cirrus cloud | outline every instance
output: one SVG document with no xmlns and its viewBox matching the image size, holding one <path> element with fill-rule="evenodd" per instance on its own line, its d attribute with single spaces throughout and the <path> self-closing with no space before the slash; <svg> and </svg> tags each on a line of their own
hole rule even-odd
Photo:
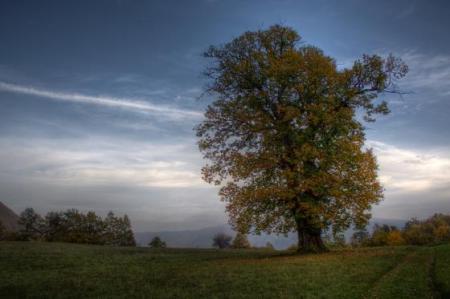
<svg viewBox="0 0 450 299">
<path fill-rule="evenodd" d="M 198 111 L 183 109 L 161 105 L 157 105 L 146 101 L 124 98 L 119 98 L 107 96 L 95 96 L 76 93 L 68 93 L 50 90 L 36 88 L 32 86 L 28 86 L 18 85 L 0 81 L 0 90 L 8 92 L 16 93 L 33 96 L 54 100 L 81 103 L 102 106 L 112 108 L 120 108 L 140 112 L 144 112 L 160 114 L 171 117 L 171 118 L 180 119 L 190 118 L 199 119 L 202 117 L 202 113 Z"/>
</svg>

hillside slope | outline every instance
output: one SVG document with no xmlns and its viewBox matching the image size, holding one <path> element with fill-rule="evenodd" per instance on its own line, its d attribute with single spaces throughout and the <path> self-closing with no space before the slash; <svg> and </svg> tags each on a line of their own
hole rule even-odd
<svg viewBox="0 0 450 299">
<path fill-rule="evenodd" d="M 16 231 L 20 228 L 18 223 L 19 217 L 9 208 L 4 204 L 0 201 L 0 221 L 6 229 L 6 230 L 11 231 Z"/>
</svg>

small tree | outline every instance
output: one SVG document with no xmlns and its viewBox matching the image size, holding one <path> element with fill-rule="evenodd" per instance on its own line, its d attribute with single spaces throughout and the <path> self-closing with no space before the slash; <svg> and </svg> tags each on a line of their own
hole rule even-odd
<svg viewBox="0 0 450 299">
<path fill-rule="evenodd" d="M 128 216 L 124 215 L 120 222 L 121 223 L 120 230 L 120 235 L 119 237 L 121 246 L 135 246 L 136 244 L 133 231 L 132 230 L 131 223 Z"/>
<path fill-rule="evenodd" d="M 149 243 L 148 246 L 152 248 L 166 248 L 166 244 L 165 242 L 161 240 L 159 236 L 155 236 Z"/>
<path fill-rule="evenodd" d="M 82 229 L 85 236 L 84 239 L 84 243 L 95 244 L 103 244 L 103 239 L 102 237 L 104 229 L 104 224 L 102 218 L 96 215 L 96 213 L 92 211 L 89 211 L 86 215 L 82 215 L 84 216 L 83 227 Z"/>
<path fill-rule="evenodd" d="M 270 250 L 274 250 L 275 249 L 272 243 L 271 242 L 267 242 L 265 246 L 266 249 Z"/>
<path fill-rule="evenodd" d="M 66 227 L 63 215 L 61 212 L 48 212 L 45 218 L 46 231 L 45 234 L 45 240 L 50 242 L 57 241 L 62 241 L 67 230 Z"/>
<path fill-rule="evenodd" d="M 251 248 L 251 245 L 247 238 L 246 234 L 243 234 L 238 232 L 235 237 L 232 244 L 232 247 L 238 249 L 246 249 Z"/>
<path fill-rule="evenodd" d="M 119 245 L 120 241 L 118 235 L 120 225 L 119 220 L 114 214 L 111 210 L 107 215 L 104 221 L 105 229 L 103 235 L 104 241 L 106 245 L 115 245 L 115 246 Z"/>
<path fill-rule="evenodd" d="M 230 243 L 232 239 L 232 237 L 224 233 L 219 233 L 215 235 L 213 239 L 213 247 L 218 247 L 216 248 L 222 249 L 230 247 Z"/>
<path fill-rule="evenodd" d="M 399 237 L 401 237 L 401 234 L 394 233 L 395 231 L 396 232 L 400 233 L 397 227 L 393 226 L 385 225 L 387 224 L 381 225 L 375 224 L 372 234 L 372 235 L 369 241 L 369 245 L 374 246 L 381 246 L 390 245 L 389 242 L 391 242 L 395 243 L 400 242 Z M 389 236 L 393 234 L 393 235 L 390 240 Z"/>
<path fill-rule="evenodd" d="M 35 212 L 33 208 L 26 208 L 20 215 L 18 223 L 21 225 L 20 235 L 22 239 L 27 240 L 34 240 L 41 239 L 44 234 L 45 224 L 43 219 L 40 215 Z"/>
<path fill-rule="evenodd" d="M 128 216 L 125 214 L 123 218 L 119 217 L 116 217 L 112 211 L 110 211 L 105 219 L 103 223 L 104 229 L 103 233 L 103 237 L 105 244 L 109 245 L 120 246 L 135 246 L 136 244 L 130 221 Z"/>
<path fill-rule="evenodd" d="M 351 245 L 354 246 L 362 246 L 366 244 L 367 244 L 369 238 L 369 234 L 365 228 L 361 229 L 360 229 L 353 233 L 352 237 L 351 238 Z"/>
<path fill-rule="evenodd" d="M 67 209 L 62 215 L 64 224 L 63 229 L 64 227 L 64 231 L 62 234 L 62 240 L 60 240 L 64 242 L 75 243 L 87 243 L 86 236 L 84 229 L 85 217 L 81 212 L 76 209 Z"/>
</svg>

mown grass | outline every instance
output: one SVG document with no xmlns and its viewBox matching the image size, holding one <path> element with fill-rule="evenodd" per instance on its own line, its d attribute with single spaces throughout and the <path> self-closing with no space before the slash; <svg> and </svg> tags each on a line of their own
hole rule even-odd
<svg viewBox="0 0 450 299">
<path fill-rule="evenodd" d="M 442 298 L 450 298 L 450 245 L 440 246 L 435 248 L 434 270 L 433 277 L 437 290 L 440 294 Z"/>
<path fill-rule="evenodd" d="M 435 292 L 431 275 L 432 267 L 433 255 L 430 248 L 421 248 L 410 253 L 393 269 L 380 278 L 370 293 L 370 298 L 435 298 Z"/>
<path fill-rule="evenodd" d="M 0 242 L 0 296 L 7 298 L 177 298 L 430 298 L 436 295 L 434 285 L 438 285 L 441 292 L 449 289 L 450 273 L 449 266 L 450 246 L 435 248 L 402 247 L 366 248 L 355 250 L 341 250 L 319 255 L 293 255 L 287 252 L 256 250 L 228 250 L 176 249 L 154 250 L 143 248 L 119 248 L 66 244 Z"/>
</svg>

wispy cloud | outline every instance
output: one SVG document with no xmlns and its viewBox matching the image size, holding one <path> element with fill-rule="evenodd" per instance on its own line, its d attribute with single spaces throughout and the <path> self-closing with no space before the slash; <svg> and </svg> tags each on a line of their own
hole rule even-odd
<svg viewBox="0 0 450 299">
<path fill-rule="evenodd" d="M 139 112 L 145 112 L 165 115 L 176 119 L 191 118 L 199 119 L 202 117 L 202 113 L 198 111 L 183 109 L 161 105 L 151 103 L 144 101 L 139 101 L 127 98 L 121 98 L 106 96 L 95 96 L 76 93 L 68 93 L 51 90 L 41 89 L 29 86 L 18 85 L 0 81 L 0 90 L 15 93 L 39 97 L 60 101 L 74 102 L 101 106 L 113 108 L 117 108 L 126 109 Z"/>
<path fill-rule="evenodd" d="M 389 194 L 397 193 L 406 195 L 421 191 L 428 191 L 442 189 L 450 190 L 450 157 L 447 150 L 437 150 L 422 152 L 418 150 L 401 148 L 378 141 L 369 141 L 368 145 L 373 148 L 380 165 L 380 179 Z"/>
<path fill-rule="evenodd" d="M 417 92 L 422 89 L 435 92 L 440 95 L 450 95 L 450 56 L 446 55 L 427 55 L 413 51 L 410 51 L 399 55 L 408 65 L 410 70 L 404 83 L 405 86 L 415 92 Z"/>
<path fill-rule="evenodd" d="M 195 146 L 195 142 L 191 140 L 180 143 L 168 143 L 150 144 L 146 142 L 135 142 L 124 140 L 110 140 L 98 138 L 84 138 L 73 140 L 34 139 L 30 141 L 2 138 L 0 142 L 1 149 L 0 156 L 0 175 L 27 178 L 53 185 L 85 186 L 100 185 L 104 186 L 151 187 L 169 188 L 180 187 L 207 187 L 208 185 L 202 181 L 200 175 L 199 154 Z"/>
</svg>

